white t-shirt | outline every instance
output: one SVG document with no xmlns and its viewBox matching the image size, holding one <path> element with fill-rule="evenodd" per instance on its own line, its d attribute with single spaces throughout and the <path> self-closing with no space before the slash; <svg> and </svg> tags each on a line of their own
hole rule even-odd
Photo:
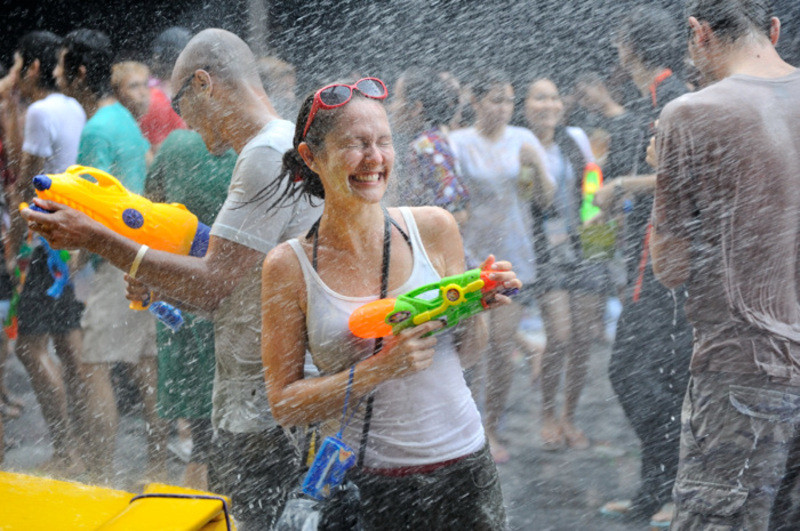
<svg viewBox="0 0 800 531">
<path fill-rule="evenodd" d="M 216 360 L 212 421 L 215 428 L 237 433 L 249 433 L 263 431 L 276 425 L 270 414 L 266 393 L 260 347 L 261 333 L 261 259 L 240 282 L 229 296 L 221 302 L 214 315 Z M 272 120 L 243 148 L 237 160 L 226 200 L 211 229 L 211 234 L 256 250 L 266 255 L 277 244 L 307 231 L 322 212 L 322 206 L 311 207 L 306 199 L 301 199 L 288 206 L 280 206 L 269 208 L 274 199 L 269 197 L 262 201 L 251 200 L 278 176 L 281 169 L 283 153 L 291 147 L 295 125 L 285 120 Z"/>
<path fill-rule="evenodd" d="M 80 104 L 74 99 L 59 93 L 52 93 L 43 99 L 32 103 L 27 109 L 22 150 L 30 155 L 45 158 L 43 173 L 61 173 L 68 167 L 76 163 L 81 133 L 86 122 L 86 115 Z"/>
<path fill-rule="evenodd" d="M 493 143 L 472 127 L 455 131 L 450 134 L 450 143 L 461 168 L 465 183 L 470 192 L 469 216 L 462 228 L 466 248 L 476 260 L 481 261 L 493 253 L 497 259 L 510 261 L 518 277 L 526 284 L 535 280 L 535 260 L 531 235 L 532 225 L 530 205 L 519 199 L 520 150 L 524 143 L 534 147 L 544 162 L 546 155 L 541 143 L 531 131 L 522 127 L 507 126 L 501 138 Z"/>
</svg>

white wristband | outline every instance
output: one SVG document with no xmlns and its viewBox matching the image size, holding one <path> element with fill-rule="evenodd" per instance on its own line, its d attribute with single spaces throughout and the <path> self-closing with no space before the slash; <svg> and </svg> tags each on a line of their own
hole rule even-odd
<svg viewBox="0 0 800 531">
<path fill-rule="evenodd" d="M 143 244 L 139 249 L 131 265 L 128 275 L 133 279 L 135 279 L 139 268 L 142 261 L 145 255 L 149 248 L 148 246 Z"/>
</svg>

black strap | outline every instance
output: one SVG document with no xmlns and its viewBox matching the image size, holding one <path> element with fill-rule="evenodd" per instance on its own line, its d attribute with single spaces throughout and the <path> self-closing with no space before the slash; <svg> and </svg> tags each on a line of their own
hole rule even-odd
<svg viewBox="0 0 800 531">
<path fill-rule="evenodd" d="M 381 299 L 386 298 L 388 291 L 389 272 L 391 253 L 391 226 L 394 225 L 411 248 L 410 237 L 388 213 L 385 207 L 382 207 L 384 215 L 384 229 L 380 295 Z M 366 402 L 364 419 L 357 464 L 363 466 L 371 420 L 374 398 L 374 394 L 370 394 Z M 318 235 L 321 216 L 314 224 L 306 235 L 306 239 L 313 238 L 312 247 L 312 266 L 317 272 L 318 240 Z M 374 343 L 373 356 L 382 350 L 382 338 L 376 338 Z"/>
<path fill-rule="evenodd" d="M 318 259 L 318 233 L 321 217 L 315 222 L 305 236 L 306 239 L 313 239 L 312 252 L 312 266 L 316 272 L 317 271 Z M 398 231 L 409 246 L 411 248 L 411 241 L 409 236 L 403 229 L 396 220 L 388 215 L 388 212 L 384 206 L 383 209 L 384 215 Z M 386 297 L 383 294 L 381 298 Z"/>
</svg>

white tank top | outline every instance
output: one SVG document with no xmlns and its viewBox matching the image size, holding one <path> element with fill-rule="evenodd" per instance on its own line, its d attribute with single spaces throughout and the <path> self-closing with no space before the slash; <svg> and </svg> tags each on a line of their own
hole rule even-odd
<svg viewBox="0 0 800 531">
<path fill-rule="evenodd" d="M 451 331 L 438 334 L 433 364 L 427 369 L 409 376 L 384 382 L 376 388 L 364 465 L 371 468 L 395 468 L 430 464 L 457 458 L 480 450 L 485 443 L 485 436 L 477 408 L 465 381 Z M 297 239 L 289 241 L 302 267 L 307 293 L 307 312 L 306 321 L 309 350 L 321 374 L 330 374 L 346 370 L 352 364 L 371 355 L 373 351 L 373 340 L 363 340 L 351 335 L 348 326 L 349 316 L 355 309 L 378 297 L 348 297 L 331 290 L 317 274 Z M 400 208 L 408 230 L 413 256 L 412 274 L 403 285 L 388 293 L 391 298 L 423 285 L 440 280 L 423 247 L 413 215 L 407 208 Z M 366 399 L 360 402 L 352 400 L 349 406 L 348 416 L 359 406 L 344 433 L 344 441 L 357 451 L 360 443 Z"/>
</svg>

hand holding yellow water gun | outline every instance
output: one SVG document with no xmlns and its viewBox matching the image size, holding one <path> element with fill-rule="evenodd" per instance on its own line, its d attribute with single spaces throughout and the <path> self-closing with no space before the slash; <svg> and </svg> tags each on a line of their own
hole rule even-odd
<svg viewBox="0 0 800 531">
<path fill-rule="evenodd" d="M 210 229 L 199 221 L 184 205 L 176 203 L 155 203 L 126 189 L 118 180 L 109 174 L 96 168 L 74 165 L 61 174 L 39 175 L 33 178 L 33 185 L 38 197 L 68 206 L 83 213 L 111 230 L 136 242 L 154 249 L 178 254 L 202 257 L 207 252 Z M 147 305 L 131 302 L 131 307 L 138 310 L 145 309 Z M 43 210 L 35 205 L 25 206 L 35 210 Z M 157 306 L 163 309 L 163 303 Z"/>
</svg>

